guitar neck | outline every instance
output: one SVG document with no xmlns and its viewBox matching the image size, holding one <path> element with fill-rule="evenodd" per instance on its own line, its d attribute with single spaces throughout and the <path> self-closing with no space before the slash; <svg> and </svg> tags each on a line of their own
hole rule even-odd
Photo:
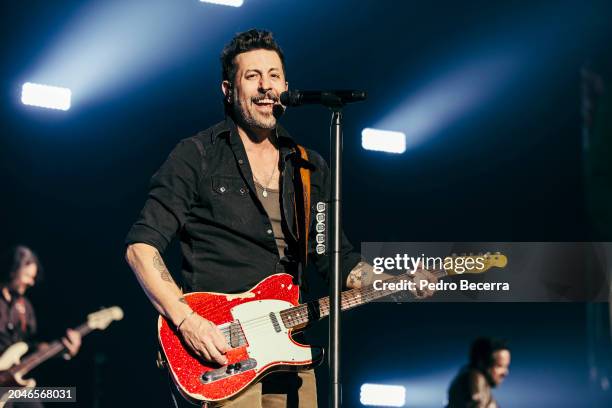
<svg viewBox="0 0 612 408">
<path fill-rule="evenodd" d="M 65 347 L 60 339 L 52 342 L 46 347 L 31 354 L 24 358 L 21 363 L 11 368 L 10 370 L 15 373 L 25 374 L 44 362 L 65 350 Z M 81 334 L 81 336 L 85 336 L 93 330 L 86 323 L 84 323 L 73 330 L 75 330 Z"/>
<path fill-rule="evenodd" d="M 313 322 L 324 318 L 328 316 L 330 312 L 330 301 L 329 297 L 325 297 L 318 300 L 306 303 L 281 312 L 281 317 L 287 328 L 297 329 L 302 328 Z M 341 293 L 341 310 L 343 311 L 354 308 L 378 299 L 383 298 L 397 292 L 394 290 L 375 290 L 371 285 L 367 287 L 352 289 Z M 404 273 L 383 281 L 387 283 L 396 283 L 405 280 L 413 280 L 413 274 L 409 273 Z M 438 279 L 447 275 L 447 271 L 443 270 L 431 271 Z"/>
</svg>

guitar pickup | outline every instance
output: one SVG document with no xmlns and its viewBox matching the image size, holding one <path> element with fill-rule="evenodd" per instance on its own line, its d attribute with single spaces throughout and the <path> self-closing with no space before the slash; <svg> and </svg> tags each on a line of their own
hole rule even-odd
<svg viewBox="0 0 612 408">
<path fill-rule="evenodd" d="M 270 312 L 269 315 L 271 322 L 273 325 L 274 329 L 277 333 L 281 332 L 281 327 L 279 323 L 275 313 L 274 312 Z"/>
<path fill-rule="evenodd" d="M 229 343 L 232 348 L 236 348 L 244 344 L 244 335 L 242 334 L 242 330 L 239 323 L 237 322 L 232 322 L 230 325 L 229 331 L 230 337 L 229 335 L 230 340 Z"/>
<path fill-rule="evenodd" d="M 200 380 L 203 384 L 206 384 L 238 374 L 253 369 L 257 366 L 256 359 L 251 358 L 234 363 L 212 370 L 206 372 L 201 375 Z"/>
</svg>

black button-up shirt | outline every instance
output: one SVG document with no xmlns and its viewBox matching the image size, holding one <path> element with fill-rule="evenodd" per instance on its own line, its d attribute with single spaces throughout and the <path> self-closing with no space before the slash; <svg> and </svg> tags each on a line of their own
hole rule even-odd
<svg viewBox="0 0 612 408">
<path fill-rule="evenodd" d="M 0 291 L 0 353 L 2 353 L 10 346 L 20 341 L 30 341 L 32 337 L 36 334 L 37 323 L 33 307 L 28 299 L 14 292 L 11 293 L 11 301 L 7 300 L 4 295 Z"/>
<path fill-rule="evenodd" d="M 311 221 L 309 238 L 309 259 L 313 261 L 322 275 L 327 277 L 328 268 L 327 215 L 319 230 L 325 229 L 325 254 L 317 254 L 316 229 L 317 203 L 325 203 L 328 208 L 331 187 L 329 169 L 323 158 L 316 152 L 308 150 L 308 163 L 301 159 L 295 143 L 284 129 L 278 126 L 277 133 L 281 164 L 281 212 L 283 216 L 283 228 L 288 245 L 289 259 L 281 262 L 269 218 L 257 196 L 247 155 L 233 120 L 228 117 L 225 121 L 180 142 L 171 153 L 166 161 L 151 179 L 149 195 L 140 216 L 127 235 L 126 244 L 143 243 L 150 244 L 162 254 L 173 237 L 178 236 L 181 241 L 183 286 L 186 291 L 207 291 L 233 293 L 245 291 L 266 277 L 278 272 L 281 263 L 297 261 L 298 230 L 295 213 L 296 204 L 301 206 L 301 197 L 295 202 L 295 191 L 300 165 L 311 168 Z M 361 259 L 343 234 L 343 284 L 351 270 Z"/>
</svg>

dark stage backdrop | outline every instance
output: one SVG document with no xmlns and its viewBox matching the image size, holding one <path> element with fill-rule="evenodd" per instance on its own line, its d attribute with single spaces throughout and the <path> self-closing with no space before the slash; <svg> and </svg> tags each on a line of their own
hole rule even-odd
<svg viewBox="0 0 612 408">
<path fill-rule="evenodd" d="M 607 2 L 564 1 L 539 3 L 346 1 L 246 1 L 242 8 L 232 9 L 191 1 L 166 3 L 190 15 L 184 20 L 172 13 L 160 18 L 158 31 L 171 30 L 175 42 L 146 43 L 154 56 L 143 56 L 138 34 L 156 34 L 156 25 L 139 27 L 141 14 L 127 7 L 120 20 L 106 21 L 109 39 L 101 35 L 87 37 L 88 29 L 74 24 L 87 9 L 103 20 L 105 3 L 117 6 L 122 2 L 30 1 L 2 4 L 2 37 L 0 169 L 2 176 L 0 223 L 0 248 L 23 242 L 38 252 L 47 272 L 45 281 L 30 294 L 39 317 L 41 338 L 53 338 L 100 306 L 121 305 L 126 319 L 85 339 L 81 354 L 71 362 L 53 361 L 34 372 L 42 385 L 77 385 L 79 406 L 164 406 L 168 395 L 164 373 L 156 370 L 156 315 L 123 259 L 123 238 L 144 202 L 148 180 L 177 142 L 222 119 L 218 53 L 235 32 L 254 27 L 272 29 L 285 51 L 291 88 L 363 88 L 369 92 L 368 101 L 345 109 L 344 228 L 355 245 L 369 241 L 576 241 L 592 239 L 584 198 L 580 108 L 580 69 L 591 54 L 605 50 L 610 36 Z M 470 339 L 480 334 L 508 337 L 513 349 L 512 373 L 497 395 L 503 407 L 547 406 L 582 407 L 588 386 L 585 304 L 378 304 L 348 313 L 344 325 L 344 396 L 347 406 L 358 406 L 360 384 L 367 382 L 405 383 L 410 406 L 442 406 L 446 386 L 465 358 Z M 30 72 L 44 71 L 47 53 L 63 46 L 66 37 L 81 35 L 84 45 L 65 62 L 67 81 L 89 69 L 97 90 L 67 112 L 48 111 L 20 105 L 18 91 Z M 422 141 L 402 155 L 381 154 L 361 149 L 361 129 L 375 126 L 404 104 L 408 111 L 396 113 L 392 123 L 428 118 L 435 130 L 418 134 Z M 310 107 L 288 112 L 282 122 L 300 142 L 328 156 L 328 111 Z M 508 59 L 512 75 L 497 78 L 498 66 L 477 63 L 499 53 Z M 326 365 L 318 370 L 321 406 L 327 405 Z M 315 343 L 327 342 L 326 324 L 320 323 L 309 333 Z M 173 271 L 181 264 L 176 245 L 166 257 Z M 312 297 L 325 295 L 321 281 L 313 274 Z M 444 115 L 446 102 L 457 101 L 458 115 Z M 110 80 L 104 73 L 115 68 L 119 73 Z M 478 99 L 473 92 L 485 89 L 489 93 Z M 100 61 L 103 66 L 87 65 L 90 60 Z M 126 48 L 120 57 L 111 50 Z"/>
</svg>

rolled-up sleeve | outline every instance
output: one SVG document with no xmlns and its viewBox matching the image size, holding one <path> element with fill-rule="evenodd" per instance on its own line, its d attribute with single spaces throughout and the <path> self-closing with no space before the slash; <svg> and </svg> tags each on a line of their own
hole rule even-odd
<svg viewBox="0 0 612 408">
<path fill-rule="evenodd" d="M 197 196 L 198 186 L 202 165 L 203 156 L 201 151 L 193 140 L 185 139 L 178 144 L 158 171 L 151 178 L 148 197 L 138 218 L 129 231 L 125 241 L 126 245 L 137 243 L 146 243 L 156 248 L 162 254 L 176 234 L 184 227 L 188 214 Z"/>
<path fill-rule="evenodd" d="M 309 237 L 309 258 L 313 260 L 320 274 L 329 282 L 330 276 L 329 269 L 330 255 L 333 243 L 329 231 L 330 214 L 331 182 L 331 177 L 328 165 L 318 154 L 314 158 L 317 166 L 322 172 L 321 198 L 326 204 L 326 225 L 325 232 L 327 237 L 326 241 L 324 254 L 318 254 L 316 250 L 317 244 L 315 238 L 317 233 L 315 229 L 316 222 L 312 224 L 312 228 Z M 342 276 L 341 280 L 343 289 L 346 289 L 346 282 L 351 271 L 362 259 L 361 254 L 355 251 L 353 246 L 343 231 L 341 242 L 342 264 Z M 316 202 L 311 204 L 316 206 Z"/>
</svg>

